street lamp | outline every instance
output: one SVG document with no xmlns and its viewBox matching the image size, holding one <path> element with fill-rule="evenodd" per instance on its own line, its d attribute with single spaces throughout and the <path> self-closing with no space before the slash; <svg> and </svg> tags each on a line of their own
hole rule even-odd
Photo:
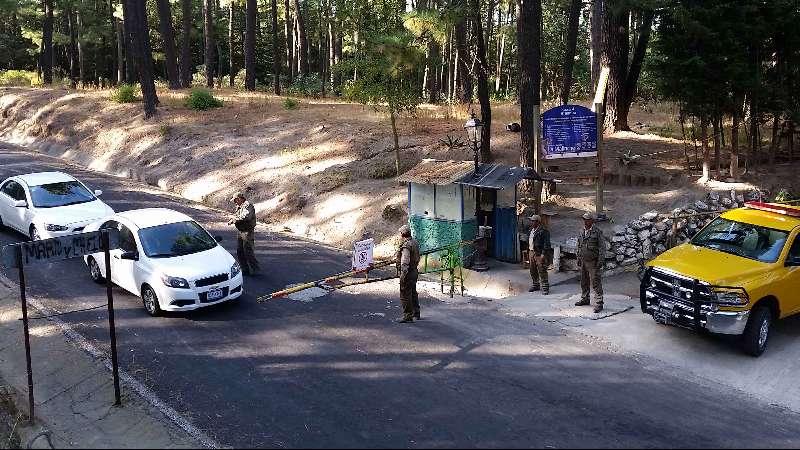
<svg viewBox="0 0 800 450">
<path fill-rule="evenodd" d="M 475 174 L 477 177 L 479 170 L 479 151 L 482 140 L 482 136 L 483 124 L 481 120 L 477 118 L 474 112 L 471 112 L 471 118 L 465 123 L 464 127 L 467 132 L 468 138 L 473 146 L 475 166 Z"/>
</svg>

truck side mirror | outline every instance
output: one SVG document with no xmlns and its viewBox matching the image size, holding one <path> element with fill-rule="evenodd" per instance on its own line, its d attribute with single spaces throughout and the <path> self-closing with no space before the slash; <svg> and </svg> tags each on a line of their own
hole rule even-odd
<svg viewBox="0 0 800 450">
<path fill-rule="evenodd" d="M 800 266 L 800 255 L 791 255 L 787 258 L 786 262 L 786 266 L 789 267 L 796 267 Z"/>
</svg>

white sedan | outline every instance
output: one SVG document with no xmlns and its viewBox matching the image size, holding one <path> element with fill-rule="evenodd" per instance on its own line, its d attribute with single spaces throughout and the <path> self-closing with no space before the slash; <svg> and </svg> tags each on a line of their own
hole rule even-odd
<svg viewBox="0 0 800 450">
<path fill-rule="evenodd" d="M 0 229 L 4 226 L 16 230 L 34 240 L 51 238 L 81 233 L 87 225 L 115 213 L 112 209 L 98 198 L 103 192 L 98 190 L 92 192 L 82 183 L 70 175 L 59 172 L 45 172 L 12 177 L 0 183 Z"/>
<path fill-rule="evenodd" d="M 203 227 L 186 215 L 167 209 L 143 209 L 118 213 L 86 228 L 87 232 L 105 229 L 115 229 L 119 231 L 119 249 L 111 251 L 111 274 L 113 283 L 142 298 L 145 309 L 152 316 L 158 316 L 164 311 L 190 311 L 235 299 L 243 295 L 243 279 L 239 265 L 230 253 L 218 244 L 220 239 L 212 237 Z M 92 279 L 98 283 L 105 283 L 105 253 L 96 253 L 85 258 Z"/>
</svg>

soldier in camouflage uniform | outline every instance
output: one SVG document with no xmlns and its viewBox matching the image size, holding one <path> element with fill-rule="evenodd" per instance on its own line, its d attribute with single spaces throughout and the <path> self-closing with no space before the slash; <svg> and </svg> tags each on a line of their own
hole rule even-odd
<svg viewBox="0 0 800 450">
<path fill-rule="evenodd" d="M 230 200 L 236 204 L 237 209 L 229 222 L 230 225 L 235 225 L 238 231 L 237 242 L 237 258 L 243 274 L 249 276 L 257 275 L 260 270 L 260 266 L 255 256 L 255 245 L 254 236 L 256 225 L 256 214 L 254 206 L 248 201 L 243 193 L 237 192 Z"/>
<path fill-rule="evenodd" d="M 596 304 L 595 302 L 594 312 L 598 313 L 602 311 L 604 306 L 603 297 L 602 277 L 603 265 L 605 258 L 606 249 L 605 239 L 602 232 L 599 228 L 594 226 L 595 218 L 590 212 L 583 215 L 584 223 L 584 228 L 581 232 L 578 245 L 578 262 L 581 268 L 581 278 L 582 298 L 575 306 L 583 306 L 590 305 L 590 287 L 594 287 Z"/>
<path fill-rule="evenodd" d="M 538 215 L 534 215 L 529 218 L 532 222 L 532 228 L 529 237 L 529 249 L 530 273 L 532 280 L 532 286 L 529 290 L 530 293 L 541 289 L 543 295 L 549 295 L 549 281 L 547 269 L 549 265 L 549 255 L 551 247 L 550 234 L 548 230 L 541 225 L 541 217 Z"/>
<path fill-rule="evenodd" d="M 412 236 L 409 225 L 404 225 L 399 231 L 402 241 L 397 251 L 396 258 L 397 270 L 400 280 L 400 293 L 403 310 L 403 317 L 397 321 L 400 323 L 412 323 L 414 319 L 421 320 L 421 313 L 416 285 L 418 278 L 418 265 L 420 261 L 420 254 L 419 243 Z"/>
</svg>

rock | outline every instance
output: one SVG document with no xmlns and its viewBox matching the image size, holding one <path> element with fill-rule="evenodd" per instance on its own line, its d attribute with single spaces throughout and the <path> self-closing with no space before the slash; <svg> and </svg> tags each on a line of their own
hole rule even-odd
<svg viewBox="0 0 800 450">
<path fill-rule="evenodd" d="M 641 260 L 646 258 L 645 257 L 644 254 L 640 252 L 641 253 L 637 253 L 636 256 L 637 260 Z"/>
<path fill-rule="evenodd" d="M 683 213 L 683 209 L 679 208 L 674 208 L 672 212 L 672 216 L 675 217 L 680 215 Z"/>
<path fill-rule="evenodd" d="M 729 208 L 733 205 L 733 201 L 731 199 L 727 198 L 722 198 L 721 203 L 724 207 Z"/>
<path fill-rule="evenodd" d="M 636 235 L 636 230 L 629 226 L 626 229 L 626 235 Z"/>
<path fill-rule="evenodd" d="M 609 262 L 605 264 L 606 270 L 612 270 L 617 268 L 619 266 L 614 262 Z"/>
<path fill-rule="evenodd" d="M 647 222 L 639 220 L 634 220 L 636 221 L 631 222 L 630 227 L 637 231 L 640 231 L 649 228 L 651 226 L 649 222 Z"/>
<path fill-rule="evenodd" d="M 730 199 L 732 202 L 736 202 L 737 200 L 737 191 L 732 189 L 729 194 L 730 195 Z"/>
<path fill-rule="evenodd" d="M 616 254 L 615 252 L 607 251 L 605 257 L 605 259 L 614 259 L 616 258 Z"/>
<path fill-rule="evenodd" d="M 655 220 L 658 216 L 660 214 L 656 211 L 654 210 L 644 214 L 639 217 L 640 220 L 645 221 L 651 222 Z"/>
<path fill-rule="evenodd" d="M 720 200 L 720 194 L 716 192 L 711 192 L 709 195 L 709 200 L 710 198 L 711 202 L 719 202 Z"/>
<path fill-rule="evenodd" d="M 616 256 L 616 260 L 618 263 L 622 263 L 625 259 L 625 255 L 618 255 Z"/>
<path fill-rule="evenodd" d="M 624 235 L 616 235 L 611 238 L 613 243 L 621 243 L 626 241 L 626 239 Z"/>
<path fill-rule="evenodd" d="M 626 227 L 621 225 L 618 225 L 614 226 L 614 231 L 615 235 L 622 235 L 626 234 Z"/>
<path fill-rule="evenodd" d="M 744 195 L 739 194 L 736 196 L 736 200 L 737 204 L 741 205 L 741 204 L 745 203 L 745 199 Z"/>
<path fill-rule="evenodd" d="M 701 201 L 697 201 L 696 203 L 695 201 L 694 207 L 699 210 L 704 212 L 709 210 L 709 206 L 705 203 Z"/>
<path fill-rule="evenodd" d="M 654 226 L 654 228 L 658 231 L 664 231 L 668 229 L 670 227 L 664 222 L 657 222 Z"/>
<path fill-rule="evenodd" d="M 659 254 L 663 253 L 667 250 L 665 245 L 662 244 L 660 244 L 656 246 L 656 253 Z"/>
<path fill-rule="evenodd" d="M 622 263 L 623 266 L 629 266 L 635 264 L 637 264 L 638 260 L 634 258 L 631 258 L 624 260 Z"/>
<path fill-rule="evenodd" d="M 647 239 L 651 236 L 651 234 L 649 230 L 643 230 L 638 234 L 638 238 L 643 241 Z"/>
<path fill-rule="evenodd" d="M 631 257 L 635 256 L 637 253 L 636 249 L 632 248 L 628 248 L 627 250 L 626 248 L 625 254 L 626 256 Z"/>
<path fill-rule="evenodd" d="M 614 250 L 617 255 L 624 255 L 627 247 L 621 246 Z"/>
<path fill-rule="evenodd" d="M 646 258 L 647 258 L 651 257 L 653 253 L 653 248 L 652 243 L 653 242 L 648 239 L 642 243 L 642 255 Z"/>
<path fill-rule="evenodd" d="M 651 236 L 651 240 L 655 243 L 659 243 L 664 241 L 666 237 L 666 232 L 664 231 L 660 231 Z"/>
</svg>

